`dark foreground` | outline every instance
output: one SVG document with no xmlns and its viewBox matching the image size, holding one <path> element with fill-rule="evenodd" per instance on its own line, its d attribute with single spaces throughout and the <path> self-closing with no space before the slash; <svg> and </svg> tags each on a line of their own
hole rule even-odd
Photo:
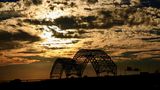
<svg viewBox="0 0 160 90">
<path fill-rule="evenodd" d="M 86 87 L 91 89 L 92 88 L 100 88 L 97 90 L 104 89 L 130 89 L 141 89 L 139 88 L 146 89 L 156 89 L 160 90 L 160 74 L 142 74 L 140 75 L 121 76 L 115 76 L 97 77 L 93 77 L 75 78 L 64 79 L 58 80 L 59 79 L 53 80 L 46 80 L 30 82 L 24 82 L 20 80 L 14 80 L 9 82 L 3 83 L 0 84 L 0 86 L 1 90 L 22 90 L 39 89 L 43 90 L 66 89 L 76 89 L 74 90 L 81 89 L 86 89 Z"/>
</svg>

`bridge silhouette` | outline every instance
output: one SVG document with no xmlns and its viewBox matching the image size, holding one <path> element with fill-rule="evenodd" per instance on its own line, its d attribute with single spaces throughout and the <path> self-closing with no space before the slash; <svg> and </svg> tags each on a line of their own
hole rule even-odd
<svg viewBox="0 0 160 90">
<path fill-rule="evenodd" d="M 108 74 L 117 75 L 117 65 L 113 62 L 111 58 L 105 51 L 97 49 L 82 49 L 80 50 L 75 54 L 73 58 L 57 58 L 53 65 L 50 73 L 50 77 L 51 79 L 55 79 L 56 78 L 61 79 L 63 72 L 65 72 L 66 78 L 71 77 L 69 76 L 75 75 L 79 77 L 82 77 L 84 71 L 88 63 L 90 62 L 93 67 L 95 71 L 97 76 L 100 76 L 101 73 L 106 72 Z"/>
</svg>

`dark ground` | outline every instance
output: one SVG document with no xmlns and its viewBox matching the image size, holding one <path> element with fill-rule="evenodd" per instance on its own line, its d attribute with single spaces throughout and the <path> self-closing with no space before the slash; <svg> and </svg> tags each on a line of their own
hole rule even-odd
<svg viewBox="0 0 160 90">
<path fill-rule="evenodd" d="M 20 80 L 14 80 L 9 82 L 3 83 L 0 84 L 0 90 L 22 90 L 39 89 L 45 90 L 64 89 L 75 89 L 73 90 L 82 89 L 88 89 L 86 88 L 93 89 L 97 89 L 98 87 L 98 90 L 104 89 L 106 90 L 111 88 L 112 89 L 129 89 L 127 90 L 134 89 L 148 89 L 152 90 L 156 89 L 160 90 L 160 74 L 152 74 L 142 73 L 141 75 L 137 75 L 123 76 L 115 76 L 97 77 L 92 77 L 74 78 L 64 79 L 46 80 L 30 82 L 24 82 Z"/>
</svg>

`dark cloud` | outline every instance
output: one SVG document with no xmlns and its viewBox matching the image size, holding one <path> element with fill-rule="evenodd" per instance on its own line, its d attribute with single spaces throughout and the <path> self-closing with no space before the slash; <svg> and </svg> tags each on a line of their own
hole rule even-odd
<svg viewBox="0 0 160 90">
<path fill-rule="evenodd" d="M 42 0 L 24 0 L 23 2 L 25 6 L 37 5 L 41 5 L 42 4 Z"/>
<path fill-rule="evenodd" d="M 150 38 L 140 38 L 143 40 L 149 42 L 160 42 L 160 37 L 154 37 Z"/>
<path fill-rule="evenodd" d="M 22 52 L 18 52 L 21 53 L 26 53 L 27 55 L 27 53 L 31 54 L 32 53 L 33 54 L 44 53 L 43 51 L 24 51 Z"/>
<path fill-rule="evenodd" d="M 82 38 L 83 36 L 81 35 L 86 33 L 87 32 L 83 30 L 79 30 L 76 32 L 77 31 L 71 32 L 73 31 L 68 31 L 67 34 L 62 33 L 58 32 L 53 29 L 49 29 L 55 34 L 53 36 L 57 38 Z M 73 42 L 71 43 L 75 43 L 79 41 L 77 40 Z"/>
<path fill-rule="evenodd" d="M 88 3 L 93 4 L 97 3 L 99 1 L 97 0 L 87 0 Z"/>
<path fill-rule="evenodd" d="M 131 51 L 125 52 L 120 55 L 123 57 L 131 57 L 137 55 L 135 54 L 139 55 L 137 54 L 142 53 L 153 52 L 160 51 L 160 49 L 154 49 L 152 50 L 140 51 Z"/>
<path fill-rule="evenodd" d="M 88 28 L 86 29 L 90 28 L 94 28 L 97 26 L 93 24 L 95 23 L 92 22 L 94 22 L 98 19 L 97 18 L 96 16 L 63 16 L 54 20 L 56 25 L 63 29 L 67 29 L 78 28 Z M 84 24 L 85 23 L 87 24 Z"/>
<path fill-rule="evenodd" d="M 1 4 L 0 2 L 0 8 L 4 7 L 3 6 L 2 2 Z"/>
<path fill-rule="evenodd" d="M 63 16 L 55 19 L 54 22 L 55 25 L 63 29 L 81 28 L 89 29 L 96 28 L 110 28 L 114 26 L 129 25 L 131 26 L 136 25 L 143 25 L 147 24 L 157 26 L 159 23 L 155 20 L 159 18 L 160 17 L 156 14 L 158 13 L 151 13 L 153 12 L 148 9 L 147 11 L 144 9 L 138 9 L 134 7 L 130 7 L 126 8 L 117 8 L 114 10 L 107 10 L 107 9 L 95 11 L 95 13 L 94 15 L 82 16 L 84 15 L 76 16 Z M 158 10 L 156 9 L 153 11 L 158 12 Z M 153 20 L 153 17 L 155 17 L 157 18 Z M 86 9 L 88 10 L 92 9 L 90 8 Z M 152 20 L 154 21 L 151 21 Z"/>
<path fill-rule="evenodd" d="M 17 42 L 12 42 L 14 41 L 8 42 L 9 41 L 6 42 L 0 41 L 0 50 L 6 50 L 19 48 L 23 47 L 23 45 Z"/>
<path fill-rule="evenodd" d="M 46 19 L 24 19 L 23 21 L 30 24 L 37 25 L 53 25 L 54 23 L 55 22 L 44 20 Z"/>
<path fill-rule="evenodd" d="M 55 24 L 62 28 L 63 29 L 76 28 L 78 25 L 79 24 L 75 21 L 77 21 L 76 17 L 72 16 L 71 17 L 67 16 L 65 16 L 55 19 Z M 67 23 L 66 24 L 66 22 L 67 22 Z"/>
<path fill-rule="evenodd" d="M 32 1 L 34 5 L 38 5 L 42 4 L 42 0 L 32 0 Z"/>
<path fill-rule="evenodd" d="M 9 10 L 11 11 L 0 11 L 0 21 L 12 18 L 20 17 L 24 16 L 20 13 L 22 11 L 13 11 Z"/>
<path fill-rule="evenodd" d="M 149 33 L 153 34 L 160 35 L 160 29 L 153 29 L 152 31 L 151 29 Z"/>
<path fill-rule="evenodd" d="M 142 4 L 141 2 L 142 6 L 151 7 L 160 8 L 159 3 L 160 5 L 160 1 L 158 0 L 142 0 Z"/>
<path fill-rule="evenodd" d="M 0 36 L 0 41 L 31 41 L 29 42 L 39 41 L 40 39 L 41 38 L 37 36 L 33 36 L 28 33 L 21 30 L 18 30 L 18 32 L 14 33 L 9 32 L 1 30 L 0 29 L 0 34 L 1 38 Z"/>
<path fill-rule="evenodd" d="M 36 42 L 34 41 L 39 41 L 40 39 L 40 37 L 30 35 L 30 34 L 25 32 L 21 30 L 18 31 L 20 32 L 12 33 L 14 32 L 9 32 L 2 30 L 0 30 L 0 50 L 5 50 L 14 49 L 21 48 L 25 45 L 21 44 L 21 41 L 29 41 L 29 43 Z"/>
</svg>

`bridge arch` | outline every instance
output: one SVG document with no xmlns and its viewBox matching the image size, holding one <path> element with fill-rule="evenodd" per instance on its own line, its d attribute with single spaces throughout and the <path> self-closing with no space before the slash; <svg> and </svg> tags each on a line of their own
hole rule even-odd
<svg viewBox="0 0 160 90">
<path fill-rule="evenodd" d="M 117 73 L 117 68 L 116 64 L 112 61 L 111 57 L 108 55 L 107 54 L 105 51 L 97 49 L 82 49 L 78 51 L 73 58 L 76 62 L 77 64 L 81 65 L 81 71 L 80 69 L 79 74 L 81 74 L 82 75 L 84 71 L 85 68 L 89 62 L 91 63 L 98 77 L 101 73 L 105 72 L 110 73 L 114 75 L 118 74 Z"/>
<path fill-rule="evenodd" d="M 63 73 L 64 71 L 67 78 L 69 76 L 73 73 L 71 72 L 75 72 L 72 70 L 76 70 L 74 68 L 76 64 L 76 61 L 71 58 L 57 58 L 52 67 L 50 74 L 50 78 L 57 78 L 61 79 Z"/>
<path fill-rule="evenodd" d="M 72 75 L 75 75 L 79 77 L 82 77 L 84 71 L 86 67 L 89 62 L 91 63 L 95 71 L 97 76 L 100 76 L 101 73 L 106 72 L 109 74 L 110 73 L 114 75 L 117 75 L 117 67 L 115 63 L 114 63 L 109 55 L 107 55 L 105 51 L 97 49 L 83 49 L 79 50 L 74 56 L 72 60 L 72 58 L 57 58 L 52 67 L 50 74 L 50 78 L 56 78 L 54 77 L 60 78 L 62 77 L 62 73 L 65 72 L 67 78 L 68 77 Z"/>
</svg>

